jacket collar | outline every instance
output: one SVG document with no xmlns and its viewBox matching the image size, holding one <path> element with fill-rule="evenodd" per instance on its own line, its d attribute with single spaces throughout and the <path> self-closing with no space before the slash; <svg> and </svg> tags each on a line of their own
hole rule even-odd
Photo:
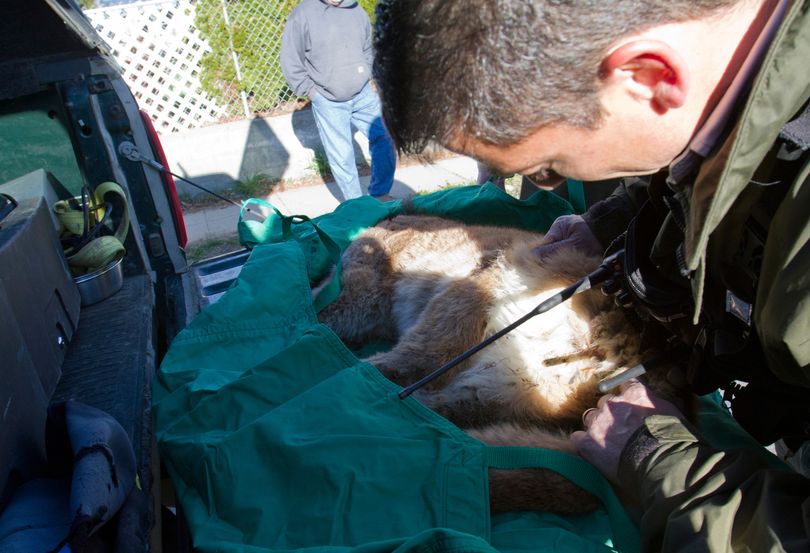
<svg viewBox="0 0 810 553">
<path fill-rule="evenodd" d="M 791 119 L 810 98 L 810 81 L 807 77 L 807 56 L 810 51 L 810 0 L 796 0 L 789 8 L 771 43 L 758 74 L 755 78 L 740 116 L 723 143 L 701 165 L 693 185 L 680 191 L 685 193 L 689 208 L 684 240 L 684 261 L 688 269 L 694 272 L 692 283 L 697 310 L 702 299 L 706 268 L 706 253 L 710 236 L 749 183 L 754 173 L 773 145 L 785 123 Z"/>
<path fill-rule="evenodd" d="M 776 140 L 783 125 L 795 115 L 810 96 L 810 81 L 806 76 L 806 57 L 810 51 L 810 0 L 802 0 L 794 3 L 786 14 L 766 54 L 759 72 L 753 83 L 741 116 L 733 127 L 728 138 L 701 167 L 692 189 L 689 221 L 686 228 L 685 248 L 687 267 L 696 269 L 705 253 L 709 236 L 750 180 L 759 164 Z M 801 76 L 793 79 L 787 76 Z"/>
</svg>

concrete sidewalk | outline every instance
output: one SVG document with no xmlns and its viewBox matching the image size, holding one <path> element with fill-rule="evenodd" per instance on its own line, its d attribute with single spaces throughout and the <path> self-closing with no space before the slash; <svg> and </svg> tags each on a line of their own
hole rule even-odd
<svg viewBox="0 0 810 553">
<path fill-rule="evenodd" d="M 395 198 L 405 198 L 418 193 L 431 192 L 452 185 L 468 185 L 476 182 L 478 171 L 476 162 L 468 157 L 454 157 L 438 161 L 430 165 L 415 165 L 398 168 L 395 174 L 394 184 L 390 193 Z M 274 192 L 263 198 L 286 215 L 303 215 L 314 217 L 333 211 L 338 205 L 336 185 L 332 182 L 325 185 L 309 186 Z M 227 205 L 191 212 L 184 214 L 185 223 L 190 246 L 210 240 L 235 237 L 239 213 L 239 207 Z M 360 179 L 362 187 L 367 187 L 370 177 L 366 176 Z"/>
</svg>

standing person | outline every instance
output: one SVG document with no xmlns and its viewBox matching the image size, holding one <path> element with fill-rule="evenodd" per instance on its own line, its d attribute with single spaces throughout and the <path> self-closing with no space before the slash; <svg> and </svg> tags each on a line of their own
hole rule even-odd
<svg viewBox="0 0 810 553">
<path fill-rule="evenodd" d="M 629 281 L 636 284 L 621 297 L 685 342 L 690 353 L 687 378 L 698 393 L 725 386 L 735 417 L 764 444 L 781 437 L 795 447 L 807 440 L 810 423 L 810 76 L 810 0 L 605 0 L 598 2 L 524 0 L 381 0 L 377 18 L 375 76 L 381 90 L 385 120 L 400 151 L 415 152 L 434 140 L 502 172 L 531 175 L 536 183 L 552 185 L 563 176 L 587 182 L 628 175 L 653 175 L 627 182 L 582 217 L 561 217 L 547 233 L 548 249 L 565 243 L 599 252 L 623 233 Z M 580 453 L 636 500 L 640 509 L 642 546 L 645 551 L 810 551 L 810 481 L 799 473 L 770 469 L 755 451 L 721 451 L 708 444 L 675 407 L 652 396 L 642 384 L 632 382 L 583 415 L 584 430 L 571 436 Z"/>
<path fill-rule="evenodd" d="M 379 98 L 370 81 L 373 56 L 370 22 L 366 12 L 353 0 L 303 0 L 292 12 L 286 23 L 282 38 L 281 64 L 284 75 L 294 94 L 301 96 L 309 96 L 320 137 L 333 175 L 345 201 L 363 195 L 355 160 L 352 125 L 368 137 L 372 172 L 368 192 L 372 196 L 385 199 L 391 190 L 396 162 L 396 154 L 381 117 Z"/>
<path fill-rule="evenodd" d="M 476 184 L 482 185 L 488 182 L 492 182 L 496 186 L 502 190 L 505 190 L 505 183 L 507 176 L 496 174 L 492 170 L 482 163 L 478 162 L 477 165 L 478 174 Z"/>
</svg>

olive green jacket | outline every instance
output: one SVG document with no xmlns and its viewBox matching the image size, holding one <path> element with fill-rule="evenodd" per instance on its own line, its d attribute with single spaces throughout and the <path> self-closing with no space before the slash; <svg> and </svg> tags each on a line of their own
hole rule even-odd
<svg viewBox="0 0 810 553">
<path fill-rule="evenodd" d="M 761 167 L 785 123 L 795 117 L 810 97 L 810 2 L 797 0 L 788 11 L 753 85 L 747 104 L 730 137 L 714 155 L 703 163 L 697 178 L 692 186 L 684 244 L 685 262 L 693 274 L 691 279 L 696 306 L 700 307 L 708 270 L 712 272 L 712 253 L 717 258 L 728 254 L 728 246 L 739 234 L 739 217 L 733 216 L 744 211 L 762 190 L 750 182 L 768 179 L 767 171 Z M 789 384 L 810 388 L 810 163 L 806 154 L 803 166 L 794 175 L 790 188 L 772 220 L 764 253 L 753 316 L 770 370 L 781 380 Z"/>
<path fill-rule="evenodd" d="M 688 551 L 743 551 L 755 553 L 777 551 L 810 552 L 810 480 L 793 471 L 770 468 L 764 456 L 754 450 L 720 451 L 704 441 L 687 425 L 675 417 L 653 416 L 647 418 L 643 427 L 636 432 L 623 452 L 619 473 L 622 490 L 628 491 L 641 506 L 640 527 L 643 551 L 683 552 Z"/>
<path fill-rule="evenodd" d="M 699 439 L 687 426 L 672 417 L 650 417 L 625 447 L 620 472 L 623 489 L 636 491 L 643 514 L 641 529 L 645 551 L 810 551 L 810 482 L 797 473 L 767 469 L 757 454 L 748 451 L 720 452 Z M 695 306 L 701 307 L 706 283 L 730 249 L 727 245 L 739 242 L 739 223 L 762 189 L 754 183 L 768 178 L 768 167 L 764 167 L 782 127 L 799 113 L 810 97 L 810 1 L 794 1 L 781 25 L 752 88 L 746 106 L 729 137 L 711 158 L 705 161 L 685 195 L 688 204 L 684 245 L 685 263 L 690 271 Z M 753 316 L 769 369 L 781 380 L 797 387 L 810 388 L 810 158 L 806 152 L 771 222 L 763 257 Z"/>
<path fill-rule="evenodd" d="M 753 182 L 771 182 L 777 178 L 770 174 L 772 149 L 783 126 L 798 114 L 810 97 L 810 10 L 807 1 L 795 2 L 788 12 L 765 59 L 741 115 L 729 136 L 712 156 L 703 162 L 696 178 L 684 184 L 678 195 L 685 216 L 684 263 L 689 271 L 695 306 L 694 323 L 704 305 L 704 294 L 707 276 L 722 272 L 721 266 L 737 251 L 740 227 L 765 188 Z M 790 188 L 772 220 L 764 253 L 753 317 L 771 371 L 783 382 L 810 389 L 810 242 L 810 156 L 805 152 L 803 165 L 794 172 Z M 646 197 L 646 182 L 628 178 L 610 197 L 589 209 L 584 218 L 605 247 L 623 231 Z"/>
</svg>

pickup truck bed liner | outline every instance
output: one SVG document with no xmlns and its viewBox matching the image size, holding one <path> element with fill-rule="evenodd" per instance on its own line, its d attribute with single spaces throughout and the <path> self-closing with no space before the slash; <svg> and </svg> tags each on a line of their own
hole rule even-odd
<svg viewBox="0 0 810 553">
<path fill-rule="evenodd" d="M 152 307 L 154 303 L 152 285 L 147 275 L 127 277 L 120 291 L 104 301 L 82 309 L 78 329 L 62 366 L 62 374 L 52 401 L 75 399 L 109 413 L 123 426 L 130 438 L 137 454 L 144 430 L 142 417 L 144 402 L 150 399 L 151 376 L 154 371 L 154 347 L 152 336 Z"/>
<path fill-rule="evenodd" d="M 122 426 L 130 438 L 135 452 L 140 486 L 123 506 L 118 518 L 118 544 L 128 551 L 144 551 L 143 543 L 148 543 L 154 515 L 148 498 L 153 479 L 153 456 L 151 440 L 151 380 L 155 370 L 155 347 L 152 334 L 154 295 L 152 283 L 147 275 L 125 277 L 122 289 L 106 300 L 82 309 L 78 329 L 62 366 L 62 375 L 51 402 L 73 399 L 103 410 L 113 416 Z"/>
</svg>

